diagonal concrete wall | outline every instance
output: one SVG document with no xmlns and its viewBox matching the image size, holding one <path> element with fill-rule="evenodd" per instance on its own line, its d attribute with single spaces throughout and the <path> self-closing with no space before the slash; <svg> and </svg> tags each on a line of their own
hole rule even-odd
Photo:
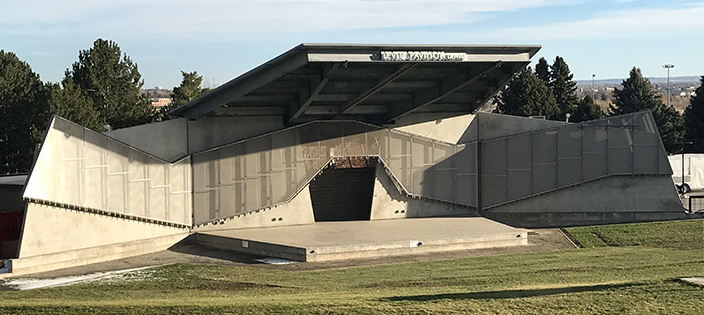
<svg viewBox="0 0 704 315">
<path fill-rule="evenodd" d="M 181 118 L 154 123 L 141 125 L 105 132 L 104 134 L 155 156 L 166 161 L 176 161 L 189 155 L 188 140 L 187 119 Z"/>
<path fill-rule="evenodd" d="M 621 176 L 609 177 L 541 195 L 520 200 L 482 211 L 482 216 L 513 226 L 535 228 L 577 226 L 689 219 L 697 218 L 686 213 L 679 199 L 670 176 Z"/>
<path fill-rule="evenodd" d="M 383 164 L 379 163 L 376 167 L 376 175 L 373 194 L 371 210 L 371 220 L 414 218 L 440 217 L 447 216 L 478 216 L 476 209 L 459 205 L 411 197 L 399 190 L 387 173 Z"/>
<path fill-rule="evenodd" d="M 191 163 L 188 157 L 175 163 L 170 163 L 129 146 L 105 135 L 94 132 L 55 115 L 39 152 L 23 194 L 23 198 L 45 203 L 82 208 L 93 212 L 102 211 L 137 218 L 144 218 L 169 224 L 191 225 L 192 202 L 191 175 Z"/>
<path fill-rule="evenodd" d="M 290 202 L 280 205 L 262 210 L 239 215 L 234 217 L 213 222 L 194 226 L 193 231 L 197 232 L 236 229 L 240 229 L 270 227 L 313 224 L 315 221 L 311 201 L 310 192 L 307 186 L 296 195 Z"/>
<path fill-rule="evenodd" d="M 107 261 L 164 250 L 180 241 L 189 234 L 189 228 L 177 228 L 101 215 L 92 214 L 60 207 L 51 207 L 30 202 L 27 206 L 17 260 L 13 258 L 11 272 L 15 275 L 44 271 Z"/>
</svg>

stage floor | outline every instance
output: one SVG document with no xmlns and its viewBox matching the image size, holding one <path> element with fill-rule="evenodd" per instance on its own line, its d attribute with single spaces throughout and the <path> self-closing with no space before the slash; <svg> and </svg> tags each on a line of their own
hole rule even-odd
<svg viewBox="0 0 704 315">
<path fill-rule="evenodd" d="M 320 261 L 378 257 L 481 248 L 527 245 L 527 232 L 481 217 L 454 217 L 450 218 L 425 218 L 367 221 L 323 222 L 307 225 L 249 229 L 220 230 L 195 233 L 197 243 L 208 246 L 259 255 L 302 261 Z"/>
</svg>

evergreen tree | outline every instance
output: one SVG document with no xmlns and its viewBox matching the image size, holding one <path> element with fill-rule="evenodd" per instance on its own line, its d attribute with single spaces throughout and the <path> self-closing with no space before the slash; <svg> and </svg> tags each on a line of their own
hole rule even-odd
<svg viewBox="0 0 704 315">
<path fill-rule="evenodd" d="M 209 91 L 210 89 L 201 87 L 203 79 L 203 77 L 197 74 L 197 70 L 189 73 L 182 71 L 182 81 L 179 86 L 173 88 L 173 92 L 171 96 L 172 101 L 169 105 L 161 108 L 159 115 L 163 121 L 171 118 L 167 113 L 172 109 L 178 107 L 192 100 Z"/>
<path fill-rule="evenodd" d="M 49 102 L 51 113 L 56 114 L 71 121 L 96 131 L 100 132 L 104 131 L 104 126 L 98 112 L 93 107 L 93 103 L 91 98 L 84 94 L 80 87 L 76 85 L 68 78 L 64 78 L 61 84 L 55 83 L 47 83 L 47 87 L 50 92 L 50 97 Z"/>
<path fill-rule="evenodd" d="M 574 111 L 569 120 L 573 122 L 579 122 L 600 119 L 604 117 L 604 113 L 602 109 L 595 103 L 591 96 L 587 95 L 582 100 L 577 106 Z"/>
<path fill-rule="evenodd" d="M 498 96 L 494 98 L 494 102 L 497 106 L 495 112 L 509 115 L 528 116 L 544 116 L 548 118 L 553 118 L 557 116 L 558 110 L 554 97 L 544 82 L 528 67 L 512 78 L 512 79 Z"/>
<path fill-rule="evenodd" d="M 188 73 L 181 71 L 182 75 L 182 82 L 178 87 L 174 87 L 172 95 L 172 102 L 171 104 L 174 108 L 182 105 L 209 91 L 209 88 L 201 88 L 203 78 L 195 71 Z"/>
<path fill-rule="evenodd" d="M 635 67 L 630 72 L 629 78 L 623 81 L 621 89 L 617 88 L 613 91 L 614 102 L 609 108 L 610 115 L 618 115 L 630 113 L 646 109 L 651 110 L 664 144 L 665 148 L 670 154 L 678 151 L 679 147 L 676 143 L 681 139 L 684 133 L 684 129 L 682 116 L 672 106 L 668 107 L 663 104 L 659 96 L 648 79 L 642 76 L 641 70 Z"/>
<path fill-rule="evenodd" d="M 36 144 L 41 140 L 45 131 L 48 119 L 48 113 L 47 94 L 39 75 L 33 72 L 28 64 L 22 61 L 13 53 L 0 50 L 0 174 L 23 172 L 28 171 L 31 167 Z"/>
<path fill-rule="evenodd" d="M 685 132 L 684 129 L 684 120 L 682 115 L 672 106 L 666 106 L 665 104 L 661 104 L 657 111 L 653 111 L 653 115 L 665 148 L 668 153 L 680 153 L 682 149 L 682 145 L 678 144 L 684 137 Z"/>
<path fill-rule="evenodd" d="M 568 66 L 562 57 L 557 56 L 553 64 L 550 68 L 550 87 L 552 91 L 559 110 L 559 119 L 565 118 L 567 113 L 573 114 L 577 106 L 580 102 L 576 94 L 576 82 L 573 81 L 573 75 L 570 71 Z"/>
<path fill-rule="evenodd" d="M 94 109 L 100 114 L 101 125 L 107 124 L 116 129 L 151 122 L 155 119 L 149 96 L 141 93 L 143 82 L 137 67 L 126 54 L 122 54 L 120 48 L 115 42 L 99 39 L 94 42 L 93 48 L 79 52 L 79 60 L 73 64 L 71 69 L 66 70 L 66 77 L 71 79 L 92 101 Z"/>
<path fill-rule="evenodd" d="M 535 67 L 535 71 L 538 77 L 544 81 L 546 85 L 550 86 L 551 82 L 551 78 L 550 67 L 545 58 L 541 57 Z"/>
<path fill-rule="evenodd" d="M 690 99 L 690 104 L 686 109 L 684 113 L 684 117 L 685 137 L 686 141 L 691 141 L 693 144 L 684 148 L 689 152 L 704 153 L 704 76 L 700 77 L 701 84 L 696 90 L 696 95 Z"/>
</svg>

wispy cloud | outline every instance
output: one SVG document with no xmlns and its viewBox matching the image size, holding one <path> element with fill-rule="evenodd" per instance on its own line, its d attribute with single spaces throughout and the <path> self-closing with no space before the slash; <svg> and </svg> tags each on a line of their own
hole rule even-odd
<svg viewBox="0 0 704 315">
<path fill-rule="evenodd" d="M 211 0 L 198 1 L 176 0 L 172 1 L 160 0 L 143 1 L 137 0 L 66 1 L 44 0 L 24 0 L 4 4 L 3 12 L 13 12 L 0 18 L 0 33 L 47 34 L 100 34 L 106 36 L 118 34 L 134 37 L 165 37 L 191 39 L 206 39 L 229 38 L 233 40 L 251 39 L 261 36 L 319 31 L 418 27 L 477 22 L 490 13 L 573 3 L 573 0 L 402 0 L 394 1 L 336 0 L 295 0 L 233 1 Z"/>
<path fill-rule="evenodd" d="M 669 36 L 700 36 L 704 25 L 704 4 L 698 3 L 685 5 L 670 9 L 656 9 L 650 8 L 634 9 L 602 13 L 602 16 L 577 21 L 533 26 L 504 28 L 493 30 L 485 33 L 480 37 L 513 41 L 519 40 L 553 40 L 576 39 L 623 38 L 641 38 Z"/>
</svg>

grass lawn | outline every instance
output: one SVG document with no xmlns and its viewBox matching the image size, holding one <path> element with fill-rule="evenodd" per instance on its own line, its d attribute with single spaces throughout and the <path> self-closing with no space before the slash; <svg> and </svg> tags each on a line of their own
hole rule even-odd
<svg viewBox="0 0 704 315">
<path fill-rule="evenodd" d="M 246 267 L 232 267 L 179 264 L 150 269 L 113 279 L 62 287 L 26 291 L 0 292 L 0 314 L 65 314 L 88 313 L 129 314 L 297 314 L 322 313 L 376 314 L 380 313 L 423 314 L 702 314 L 704 307 L 704 288 L 677 281 L 679 277 L 704 276 L 704 220 L 661 223 L 590 227 L 568 229 L 586 248 L 535 253 L 322 270 L 293 272 Z"/>
</svg>

